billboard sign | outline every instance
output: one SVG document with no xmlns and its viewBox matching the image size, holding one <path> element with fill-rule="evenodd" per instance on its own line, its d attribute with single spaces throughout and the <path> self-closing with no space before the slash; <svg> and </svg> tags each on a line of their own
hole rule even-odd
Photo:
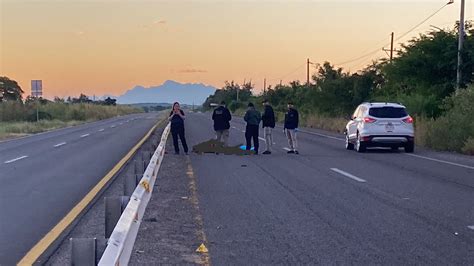
<svg viewBox="0 0 474 266">
<path fill-rule="evenodd" d="M 42 88 L 42 80 L 32 80 L 31 83 L 31 96 L 37 98 L 42 97 L 43 93 Z"/>
</svg>

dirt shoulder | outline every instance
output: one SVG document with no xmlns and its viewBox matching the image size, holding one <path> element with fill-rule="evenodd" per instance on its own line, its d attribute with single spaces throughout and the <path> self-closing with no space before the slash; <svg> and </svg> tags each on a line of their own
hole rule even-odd
<svg viewBox="0 0 474 266">
<path fill-rule="evenodd" d="M 207 242 L 203 229 L 202 219 L 200 214 L 194 173 L 188 156 L 173 154 L 169 151 L 165 156 L 161 166 L 152 196 L 147 208 L 142 222 L 139 231 L 130 262 L 130 265 L 156 264 L 209 264 L 209 258 L 207 253 L 199 253 L 195 250 L 203 243 Z M 171 140 L 167 141 L 167 151 L 173 150 Z"/>
</svg>

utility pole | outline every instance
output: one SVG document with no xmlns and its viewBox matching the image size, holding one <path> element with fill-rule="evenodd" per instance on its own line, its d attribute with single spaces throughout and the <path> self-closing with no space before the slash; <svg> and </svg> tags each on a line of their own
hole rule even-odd
<svg viewBox="0 0 474 266">
<path fill-rule="evenodd" d="M 263 89 L 264 87 L 263 94 L 264 96 L 266 92 L 266 78 L 264 78 L 264 82 Z"/>
<path fill-rule="evenodd" d="M 280 80 L 280 84 L 279 82 L 280 88 L 282 85 L 282 80 Z"/>
<path fill-rule="evenodd" d="M 394 32 L 392 32 L 391 35 L 391 40 L 390 55 L 390 63 L 392 62 L 393 58 L 393 48 L 394 36 Z"/>
<path fill-rule="evenodd" d="M 461 68 L 462 62 L 462 53 L 464 37 L 464 16 L 465 0 L 461 0 L 461 9 L 460 13 L 459 30 L 458 51 L 457 75 L 456 80 L 456 92 L 458 92 L 461 86 L 462 74 Z"/>
<path fill-rule="evenodd" d="M 310 84 L 309 77 L 310 79 L 309 74 L 310 76 L 309 72 L 309 68 L 310 62 L 308 57 L 307 62 L 307 84 L 308 88 Z"/>
<path fill-rule="evenodd" d="M 384 48 L 381 50 L 385 51 L 389 51 L 390 53 L 390 62 L 391 64 L 393 59 L 394 45 L 394 32 L 392 32 L 391 35 L 391 43 L 390 48 L 389 50 Z"/>
</svg>

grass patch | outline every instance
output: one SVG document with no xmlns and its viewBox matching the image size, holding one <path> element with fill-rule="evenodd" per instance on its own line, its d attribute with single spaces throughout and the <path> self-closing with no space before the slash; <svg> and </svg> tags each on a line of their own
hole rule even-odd
<svg viewBox="0 0 474 266">
<path fill-rule="evenodd" d="M 348 121 L 344 118 L 340 117 L 331 117 L 318 114 L 311 114 L 306 116 L 306 119 L 304 119 L 306 127 L 315 128 L 331 131 L 334 132 L 343 133 L 346 125 Z"/>
<path fill-rule="evenodd" d="M 36 122 L 36 103 L 9 102 L 0 102 L 0 140 L 9 139 L 66 127 L 73 126 L 89 122 L 101 120 L 130 114 L 144 112 L 141 109 L 125 105 L 107 106 L 103 105 L 83 103 L 77 104 L 72 104 L 56 102 L 49 102 L 38 105 L 40 122 Z"/>
<path fill-rule="evenodd" d="M 65 127 L 79 125 L 89 121 L 66 121 L 68 122 L 57 120 L 42 120 L 38 122 L 0 122 L 0 140 L 10 139 L 47 131 Z"/>
</svg>

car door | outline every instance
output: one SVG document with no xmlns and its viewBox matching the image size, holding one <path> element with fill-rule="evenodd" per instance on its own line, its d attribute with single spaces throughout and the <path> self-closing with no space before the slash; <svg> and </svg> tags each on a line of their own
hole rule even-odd
<svg viewBox="0 0 474 266">
<path fill-rule="evenodd" d="M 359 128 L 363 127 L 364 117 L 368 107 L 362 106 L 361 105 L 356 115 L 356 117 L 354 120 L 355 124 L 354 133 L 354 138 L 357 138 L 357 132 L 359 129 Z"/>
<path fill-rule="evenodd" d="M 347 134 L 350 140 L 357 138 L 356 137 L 356 135 L 358 123 L 357 119 L 359 115 L 361 108 L 361 106 L 358 106 L 351 117 L 351 119 L 348 123 L 347 128 Z"/>
</svg>

